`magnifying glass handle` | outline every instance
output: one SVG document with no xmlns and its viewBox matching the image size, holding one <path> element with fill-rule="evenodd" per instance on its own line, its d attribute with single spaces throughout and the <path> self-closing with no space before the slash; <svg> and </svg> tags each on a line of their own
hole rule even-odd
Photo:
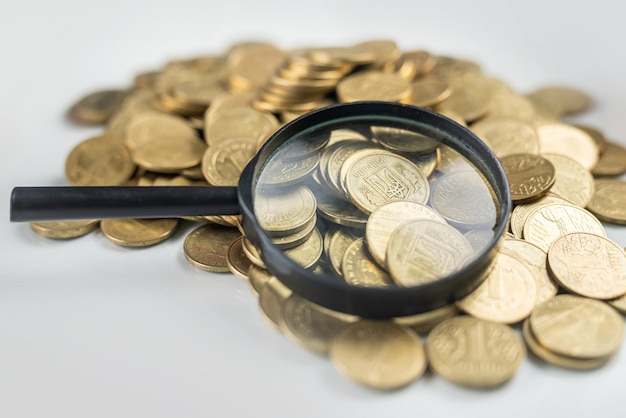
<svg viewBox="0 0 626 418">
<path fill-rule="evenodd" d="M 240 213 L 236 187 L 197 186 L 169 187 L 132 187 L 117 186 L 115 187 L 17 187 L 13 189 L 11 199 L 10 220 L 14 222 L 86 219 L 131 218 L 166 218 L 186 216 L 217 215 L 231 215 Z"/>
</svg>

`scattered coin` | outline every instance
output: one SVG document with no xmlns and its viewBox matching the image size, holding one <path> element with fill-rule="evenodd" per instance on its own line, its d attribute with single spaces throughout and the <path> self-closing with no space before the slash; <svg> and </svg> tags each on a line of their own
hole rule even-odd
<svg viewBox="0 0 626 418">
<path fill-rule="evenodd" d="M 551 192 L 580 207 L 586 207 L 594 192 L 594 185 L 593 178 L 589 171 L 573 160 L 563 155 L 546 153 L 541 155 L 555 166 L 556 174 L 556 179 L 551 189 Z"/>
<path fill-rule="evenodd" d="M 171 236 L 177 227 L 178 220 L 174 219 L 106 219 L 101 221 L 100 226 L 103 233 L 109 240 L 118 245 L 128 247 L 144 247 L 158 244 Z"/>
<path fill-rule="evenodd" d="M 587 205 L 588 210 L 593 213 L 600 219 L 607 222 L 618 224 L 626 224 L 626 181 L 615 179 L 600 179 L 595 181 L 595 191 Z"/>
<path fill-rule="evenodd" d="M 120 143 L 104 137 L 94 137 L 79 143 L 68 156 L 65 165 L 65 174 L 68 181 L 75 186 L 107 186 L 124 185 L 130 178 L 135 170 L 135 166 L 131 158 L 130 152 Z"/>
<path fill-rule="evenodd" d="M 386 271 L 379 267 L 369 254 L 365 245 L 363 238 L 359 238 L 352 243 L 346 250 L 341 263 L 341 268 L 342 276 L 347 283 L 358 286 L 369 287 L 383 287 L 388 286 L 394 282 Z"/>
<path fill-rule="evenodd" d="M 378 389 L 389 390 L 401 388 L 418 379 L 426 371 L 427 361 L 423 346 L 418 336 L 410 329 L 385 321 L 360 321 L 344 327 L 333 339 L 330 346 L 329 354 L 331 360 L 338 371 L 361 384 Z"/>
<path fill-rule="evenodd" d="M 118 110 L 128 93 L 124 90 L 104 90 L 91 93 L 82 98 L 69 109 L 68 116 L 75 122 L 83 124 L 103 124 Z"/>
<path fill-rule="evenodd" d="M 73 221 L 60 221 L 38 222 L 31 222 L 30 226 L 37 234 L 50 239 L 69 239 L 83 236 L 97 228 L 100 221 L 98 220 L 77 220 Z"/>
<path fill-rule="evenodd" d="M 227 264 L 230 271 L 237 277 L 243 280 L 248 280 L 248 272 L 252 263 L 246 256 L 243 250 L 243 237 L 239 237 L 231 243 L 228 249 L 227 256 Z"/>
<path fill-rule="evenodd" d="M 195 267 L 203 270 L 215 272 L 229 272 L 228 261 L 228 249 L 233 242 L 240 237 L 240 233 L 236 229 L 230 228 L 215 224 L 207 224 L 192 231 L 186 238 L 184 244 L 184 253 L 187 260 Z"/>
<path fill-rule="evenodd" d="M 540 147 L 541 153 L 551 153 L 564 155 L 574 160 L 586 169 L 590 170 L 597 164 L 599 156 L 598 146 L 588 134 L 581 130 L 569 125 L 558 123 L 548 123 L 539 125 L 537 129 L 539 137 Z"/>
<path fill-rule="evenodd" d="M 530 201 L 536 200 L 544 195 L 551 188 L 555 181 L 555 167 L 550 161 L 538 155 L 528 154 L 514 154 L 502 158 L 501 162 L 509 181 L 511 193 L 511 198 L 514 203 L 526 203 Z"/>
</svg>

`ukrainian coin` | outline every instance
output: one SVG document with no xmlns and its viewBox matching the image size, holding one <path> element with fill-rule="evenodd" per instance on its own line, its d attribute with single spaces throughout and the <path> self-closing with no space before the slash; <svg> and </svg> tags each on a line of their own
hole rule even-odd
<svg viewBox="0 0 626 418">
<path fill-rule="evenodd" d="M 393 201 L 404 200 L 420 203 L 425 203 L 429 196 L 429 187 L 428 183 L 416 166 L 408 160 L 395 154 L 365 151 L 367 154 L 361 155 L 346 169 L 345 187 L 353 203 L 362 211 L 370 213 L 378 207 Z"/>
<path fill-rule="evenodd" d="M 526 342 L 528 347 L 533 354 L 539 358 L 551 364 L 561 367 L 577 370 L 585 370 L 597 368 L 605 364 L 610 360 L 611 356 L 607 356 L 595 358 L 583 359 L 559 355 L 549 350 L 540 344 L 537 340 L 530 327 L 530 320 L 526 319 L 523 324 L 522 331 L 523 337 Z"/>
<path fill-rule="evenodd" d="M 163 241 L 172 235 L 179 221 L 175 219 L 107 219 L 101 221 L 100 227 L 103 233 L 109 240 L 118 245 L 128 247 L 144 247 L 154 245 Z"/>
<path fill-rule="evenodd" d="M 330 262 L 331 268 L 333 269 L 334 273 L 341 277 L 343 274 L 341 268 L 341 264 L 344 256 L 347 250 L 352 243 L 362 237 L 355 234 L 354 232 L 347 228 L 337 228 L 336 230 L 327 232 L 328 242 L 326 252 L 326 254 Z"/>
<path fill-rule="evenodd" d="M 176 143 L 180 141 L 190 140 L 199 141 L 194 130 L 184 118 L 154 111 L 147 111 L 136 114 L 128 122 L 127 129 L 124 142 L 130 149 L 134 149 L 148 142 L 156 140 L 169 140 Z"/>
<path fill-rule="evenodd" d="M 104 137 L 94 137 L 79 143 L 68 155 L 65 165 L 65 174 L 68 181 L 75 186 L 107 186 L 124 185 L 131 177 L 135 169 L 130 153 L 123 144 Z"/>
<path fill-rule="evenodd" d="M 141 145 L 134 150 L 132 154 L 134 162 L 139 166 L 145 169 L 153 172 L 166 173 L 171 173 L 178 172 L 183 169 L 192 167 L 197 165 L 202 161 L 203 155 L 207 147 L 204 143 L 196 139 L 174 140 L 167 138 L 162 138 L 149 141 Z"/>
<path fill-rule="evenodd" d="M 272 243 L 281 249 L 286 250 L 299 246 L 309 239 L 314 230 L 316 226 L 317 221 L 317 217 L 314 215 L 305 225 L 302 229 L 296 232 L 289 235 L 272 236 Z"/>
<path fill-rule="evenodd" d="M 30 225 L 33 230 L 39 235 L 51 239 L 69 239 L 79 237 L 85 235 L 95 229 L 98 225 L 100 221 L 98 220 L 75 220 L 73 221 L 60 221 L 38 222 L 31 222 Z"/>
<path fill-rule="evenodd" d="M 626 181 L 620 180 L 605 179 L 603 180 L 596 180 L 595 185 L 595 192 L 588 203 L 587 208 L 600 219 L 609 222 L 619 224 L 626 224 Z"/>
<path fill-rule="evenodd" d="M 435 327 L 429 335 L 426 344 L 426 351 L 432 368 L 434 372 L 451 381 L 461 385 L 473 387 L 491 387 L 499 385 L 511 379 L 526 356 L 526 351 L 522 342 L 513 329 L 508 326 L 465 316 L 461 316 L 446 320 Z"/>
<path fill-rule="evenodd" d="M 336 190 L 341 191 L 342 189 L 340 183 L 341 176 L 340 172 L 344 162 L 352 155 L 354 155 L 357 151 L 365 149 L 374 149 L 378 148 L 376 145 L 369 141 L 357 140 L 350 140 L 346 141 L 342 141 L 341 145 L 333 147 L 330 153 L 326 167 L 326 177 L 330 183 Z"/>
<path fill-rule="evenodd" d="M 542 304 L 534 310 L 529 319 L 530 330 L 540 344 L 547 349 L 559 355 L 585 359 L 592 359 L 611 355 L 618 349 L 622 341 L 624 332 L 623 320 L 615 310 L 603 302 L 571 295 L 560 295 Z"/>
<path fill-rule="evenodd" d="M 347 283 L 352 285 L 366 287 L 383 287 L 388 286 L 393 283 L 392 279 L 387 272 L 378 266 L 368 253 L 365 246 L 363 238 L 359 238 L 352 243 L 346 250 L 341 263 L 342 276 Z"/>
<path fill-rule="evenodd" d="M 590 170 L 597 164 L 599 155 L 598 147 L 590 136 L 583 131 L 572 126 L 558 123 L 546 123 L 538 126 L 537 130 L 539 137 L 540 147 L 541 153 L 551 153 L 564 155 L 576 161 L 587 170 Z"/>
<path fill-rule="evenodd" d="M 271 277 L 260 290 L 258 303 L 260 312 L 268 324 L 280 330 L 284 329 L 284 322 L 285 320 L 282 307 L 285 300 L 286 300 L 292 295 L 292 291 L 275 277 Z"/>
<path fill-rule="evenodd" d="M 535 119 L 536 113 L 535 107 L 529 99 L 525 97 L 516 95 L 509 92 L 500 92 L 492 94 L 488 113 L 489 117 L 506 118 L 523 121 L 531 122 Z"/>
<path fill-rule="evenodd" d="M 244 236 L 243 238 L 242 245 L 243 250 L 249 260 L 255 265 L 262 269 L 266 269 L 266 267 L 257 248 L 249 241 L 249 239 Z"/>
<path fill-rule="evenodd" d="M 610 240 L 590 233 L 570 233 L 560 237 L 553 242 L 548 252 L 548 266 L 553 277 L 565 288 L 574 293 L 591 298 L 600 299 L 613 299 L 626 294 L 626 255 L 622 248 Z"/>
<path fill-rule="evenodd" d="M 533 125 L 526 121 L 504 118 L 489 117 L 471 125 L 471 129 L 476 135 L 484 141 L 499 158 L 515 154 L 537 154 L 539 151 L 539 140 L 537 132 Z"/>
<path fill-rule="evenodd" d="M 373 141 L 392 151 L 406 153 L 420 153 L 435 150 L 441 142 L 435 138 L 416 132 L 411 131 L 404 129 L 385 126 L 372 126 L 371 129 L 373 137 Z"/>
<path fill-rule="evenodd" d="M 359 228 L 365 228 L 368 218 L 368 216 L 360 210 L 356 208 L 353 204 L 342 199 L 327 195 L 321 194 L 317 194 L 317 210 L 319 215 L 333 223 L 350 227 Z"/>
<path fill-rule="evenodd" d="M 252 263 L 246 256 L 243 250 L 243 237 L 239 237 L 231 243 L 228 249 L 227 256 L 227 264 L 230 271 L 237 277 L 242 280 L 248 280 L 248 272 Z"/>
<path fill-rule="evenodd" d="M 447 56 L 438 56 L 434 65 L 430 73 L 430 75 L 447 80 L 462 79 L 471 79 L 480 74 L 481 70 L 479 65 L 471 61 Z"/>
<path fill-rule="evenodd" d="M 516 323 L 528 317 L 536 304 L 537 298 L 537 289 L 531 271 L 519 260 L 505 253 L 499 253 L 491 270 L 488 274 L 486 280 L 475 290 L 463 299 L 457 301 L 457 307 L 475 317 L 489 321 L 508 324 Z"/>
<path fill-rule="evenodd" d="M 248 162 L 253 158 L 256 153 L 256 148 L 251 138 L 245 137 L 234 137 L 222 141 L 207 148 L 202 159 L 202 169 L 205 177 L 209 184 L 219 186 L 236 186 L 240 175 Z"/>
<path fill-rule="evenodd" d="M 323 241 L 320 232 L 315 228 L 308 238 L 301 244 L 295 247 L 289 249 L 284 252 L 285 255 L 296 263 L 304 268 L 309 268 L 314 267 L 315 263 L 319 260 L 323 250 Z"/>
<path fill-rule="evenodd" d="M 205 140 L 210 145 L 216 145 L 230 138 L 239 137 L 249 137 L 256 144 L 258 138 L 264 136 L 278 128 L 279 123 L 273 115 L 269 113 L 259 111 L 250 107 L 238 106 L 240 107 L 224 107 L 209 120 L 205 126 Z"/>
<path fill-rule="evenodd" d="M 394 230 L 389 240 L 386 255 L 386 265 L 395 282 L 403 286 L 412 286 L 421 285 L 433 282 L 457 271 L 470 261 L 474 253 L 472 246 L 462 234 L 452 227 L 440 221 L 424 220 L 414 220 L 402 224 Z"/>
<path fill-rule="evenodd" d="M 341 102 L 350 102 L 368 100 L 375 100 L 407 103 L 410 99 L 412 91 L 410 82 L 404 79 L 400 75 L 374 71 L 364 71 L 345 77 L 337 86 L 336 92 Z"/>
<path fill-rule="evenodd" d="M 442 145 L 436 149 L 437 155 L 436 169 L 445 174 L 450 174 L 454 172 L 466 171 L 470 171 L 474 170 L 473 166 L 457 151 L 448 146 Z"/>
<path fill-rule="evenodd" d="M 270 160 L 264 168 L 259 179 L 259 187 L 280 187 L 293 185 L 299 183 L 316 169 L 320 160 L 320 154 L 316 153 L 305 158 L 297 160 L 291 160 L 283 158 L 282 150 L 280 156 Z"/>
<path fill-rule="evenodd" d="M 452 112 L 459 115 L 465 122 L 469 122 L 474 121 L 485 115 L 489 109 L 491 97 L 490 91 L 485 84 L 474 78 L 467 79 L 457 79 L 451 81 L 451 87 L 452 91 L 448 98 L 437 106 L 438 110 L 446 112 Z"/>
<path fill-rule="evenodd" d="M 550 161 L 538 155 L 526 154 L 513 154 L 500 159 L 509 181 L 512 201 L 515 203 L 523 203 L 535 200 L 543 196 L 551 188 L 555 181 L 555 167 Z"/>
<path fill-rule="evenodd" d="M 537 296 L 536 305 L 551 299 L 557 294 L 558 288 L 549 275 L 547 269 L 547 253 L 537 246 L 529 242 L 518 239 L 504 239 L 500 252 L 508 254 L 521 261 L 531 272 L 534 280 L 537 291 Z"/>
<path fill-rule="evenodd" d="M 449 97 L 452 91 L 449 84 L 444 80 L 427 77 L 413 82 L 412 87 L 412 94 L 410 100 L 410 104 L 422 107 L 427 107 L 437 105 Z"/>
<path fill-rule="evenodd" d="M 574 124 L 573 126 L 587 133 L 594 141 L 598 147 L 599 151 L 601 155 L 607 150 L 608 144 L 603 132 L 591 126 L 578 124 Z"/>
<path fill-rule="evenodd" d="M 74 122 L 86 124 L 100 124 L 104 123 L 118 110 L 128 93 L 123 90 L 104 90 L 92 93 L 82 98 L 69 109 L 68 115 Z"/>
<path fill-rule="evenodd" d="M 228 249 L 233 242 L 241 236 L 238 230 L 215 224 L 206 224 L 192 231 L 186 238 L 184 242 L 184 254 L 186 259 L 195 267 L 204 270 L 214 272 L 229 272 L 228 261 Z"/>
<path fill-rule="evenodd" d="M 430 311 L 418 314 L 393 318 L 393 322 L 410 328 L 416 332 L 422 334 L 428 334 L 435 326 L 444 321 L 459 315 L 459 311 L 453 303 Z"/>
<path fill-rule="evenodd" d="M 262 289 L 269 280 L 273 277 L 266 269 L 253 264 L 250 268 L 248 272 L 248 276 L 250 288 L 252 292 L 255 296 L 259 297 L 260 293 Z"/>
<path fill-rule="evenodd" d="M 333 339 L 330 346 L 329 354 L 331 360 L 338 371 L 361 384 L 378 389 L 388 390 L 395 389 L 405 386 L 417 379 L 423 374 L 427 366 L 426 356 L 420 339 L 415 333 L 407 328 L 385 321 L 360 321 L 344 327 Z"/>
<path fill-rule="evenodd" d="M 309 301 L 297 295 L 293 294 L 283 302 L 284 332 L 289 339 L 302 346 L 312 351 L 324 354 L 328 352 L 329 346 L 332 339 L 346 324 L 357 321 L 357 317 L 330 310 Z"/>
<path fill-rule="evenodd" d="M 412 162 L 422 174 L 426 178 L 430 177 L 436 167 L 438 154 L 436 149 L 432 151 L 423 153 L 407 153 L 401 154 Z"/>
<path fill-rule="evenodd" d="M 489 187 L 485 180 L 475 171 L 460 171 L 446 174 L 433 183 L 430 201 L 431 206 L 450 224 L 456 227 L 467 229 L 490 229 L 495 225 L 496 217 L 496 207 Z"/>
<path fill-rule="evenodd" d="M 531 203 L 517 205 L 514 209 L 510 218 L 511 226 L 511 230 L 514 236 L 521 239 L 523 236 L 523 229 L 530 214 L 536 209 L 551 203 L 558 203 L 571 205 L 572 203 L 550 192 L 548 192 L 545 196 Z"/>
<path fill-rule="evenodd" d="M 599 235 L 605 237 L 606 233 L 601 223 L 592 214 L 585 210 L 572 205 L 555 203 L 542 206 L 536 209 L 529 215 L 523 231 L 524 239 L 538 246 L 543 250 L 547 252 L 551 244 L 559 237 L 568 233 L 575 232 L 587 232 Z"/>
<path fill-rule="evenodd" d="M 272 45 L 264 44 L 254 44 L 230 53 L 228 59 L 228 77 L 231 88 L 238 91 L 251 91 L 263 86 L 269 81 L 276 68 L 285 60 L 285 53 Z"/>
<path fill-rule="evenodd" d="M 393 231 L 399 226 L 404 223 L 413 220 L 423 219 L 437 221 L 445 224 L 443 217 L 429 207 L 418 203 L 405 201 L 397 201 L 381 206 L 373 211 L 368 218 L 366 229 L 366 241 L 369 251 L 372 256 L 381 267 L 385 267 L 385 261 L 388 244 Z"/>
<path fill-rule="evenodd" d="M 276 192 L 257 193 L 254 203 L 254 207 L 255 213 L 260 225 L 265 231 L 274 236 L 289 235 L 297 232 L 303 229 L 315 215 L 316 211 L 316 199 L 312 192 L 305 186 L 298 186 L 282 189 Z"/>
<path fill-rule="evenodd" d="M 605 152 L 601 154 L 597 164 L 592 170 L 593 175 L 598 176 L 617 176 L 626 173 L 626 148 L 619 144 L 610 142 L 607 142 Z"/>
<path fill-rule="evenodd" d="M 551 189 L 553 193 L 564 198 L 577 206 L 584 207 L 587 205 L 594 191 L 594 184 L 592 175 L 583 167 L 575 161 L 563 155 L 557 154 L 542 154 L 543 157 L 547 159 L 554 165 L 556 172 L 556 179 L 554 184 Z"/>
<path fill-rule="evenodd" d="M 585 93 L 574 88 L 562 86 L 548 86 L 540 89 L 532 93 L 530 97 L 533 102 L 545 103 L 549 103 L 557 109 L 558 109 L 559 116 L 563 114 L 579 113 L 585 110 L 590 106 L 591 100 Z"/>
</svg>

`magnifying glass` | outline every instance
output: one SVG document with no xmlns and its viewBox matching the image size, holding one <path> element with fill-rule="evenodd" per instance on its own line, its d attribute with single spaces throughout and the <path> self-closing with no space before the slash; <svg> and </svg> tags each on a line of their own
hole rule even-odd
<svg viewBox="0 0 626 418">
<path fill-rule="evenodd" d="M 242 215 L 241 226 L 247 238 L 259 251 L 267 270 L 295 293 L 327 308 L 367 318 L 390 318 L 427 312 L 466 296 L 482 282 L 493 263 L 512 208 L 508 182 L 499 161 L 486 145 L 466 128 L 441 115 L 419 107 L 387 102 L 356 102 L 327 107 L 307 114 L 285 125 L 273 134 L 243 170 L 237 187 L 17 187 L 11 196 L 11 221 L 123 218 L 159 218 L 207 215 Z M 304 264 L 290 255 L 290 249 L 300 245 L 309 246 L 315 262 Z M 349 236 L 349 249 L 331 252 L 327 242 L 337 234 Z M 383 277 L 377 283 L 367 282 L 377 274 Z"/>
</svg>

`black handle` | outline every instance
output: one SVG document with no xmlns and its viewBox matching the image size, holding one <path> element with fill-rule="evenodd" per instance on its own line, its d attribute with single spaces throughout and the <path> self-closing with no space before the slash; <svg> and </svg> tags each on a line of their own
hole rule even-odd
<svg viewBox="0 0 626 418">
<path fill-rule="evenodd" d="M 212 215 L 231 215 L 240 213 L 236 187 L 193 186 L 189 187 L 120 187 L 17 187 L 12 190 L 11 201 L 10 220 L 14 222 L 83 219 L 132 218 L 167 218 L 185 216 Z"/>
</svg>

